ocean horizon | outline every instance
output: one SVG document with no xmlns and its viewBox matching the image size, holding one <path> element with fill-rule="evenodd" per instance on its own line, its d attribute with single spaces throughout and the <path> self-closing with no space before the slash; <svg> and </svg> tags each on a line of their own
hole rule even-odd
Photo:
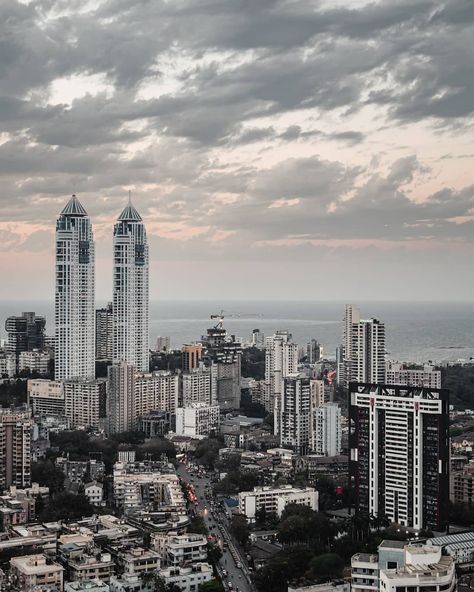
<svg viewBox="0 0 474 592">
<path fill-rule="evenodd" d="M 184 343 L 198 340 L 215 321 L 211 321 L 210 316 L 224 310 L 224 325 L 230 333 L 246 340 L 250 338 L 252 330 L 258 328 L 266 335 L 271 335 L 275 330 L 286 329 L 292 333 L 294 341 L 303 346 L 312 338 L 318 339 L 324 348 L 324 355 L 331 358 L 342 339 L 342 321 L 345 302 L 301 301 L 265 301 L 261 300 L 233 301 L 163 301 L 151 300 L 150 305 L 150 347 L 154 346 L 158 335 L 170 337 L 172 347 L 178 348 Z M 359 301 L 362 318 L 377 318 L 385 323 L 387 351 L 390 359 L 421 363 L 431 361 L 436 363 L 474 357 L 474 302 L 397 302 Z M 5 338 L 4 320 L 8 316 L 31 310 L 47 317 L 47 334 L 53 333 L 54 307 L 53 301 L 30 300 L 0 301 L 1 338 Z M 105 302 L 97 301 L 97 307 L 103 306 Z"/>
</svg>

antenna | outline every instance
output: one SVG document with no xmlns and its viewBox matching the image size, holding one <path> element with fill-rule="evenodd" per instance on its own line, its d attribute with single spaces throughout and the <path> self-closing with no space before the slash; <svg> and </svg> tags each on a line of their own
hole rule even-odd
<svg viewBox="0 0 474 592">
<path fill-rule="evenodd" d="M 131 203 L 131 190 L 129 190 L 128 193 L 128 204 L 130 207 Z"/>
</svg>

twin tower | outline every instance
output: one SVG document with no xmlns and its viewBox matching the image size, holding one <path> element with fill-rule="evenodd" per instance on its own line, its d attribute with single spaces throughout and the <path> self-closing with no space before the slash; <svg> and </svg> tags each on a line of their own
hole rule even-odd
<svg viewBox="0 0 474 592">
<path fill-rule="evenodd" d="M 74 194 L 58 217 L 56 231 L 55 356 L 55 379 L 60 380 L 91 380 L 95 378 L 95 251 L 91 220 L 80 202 Z M 113 238 L 113 358 L 115 362 L 126 361 L 135 366 L 138 371 L 148 372 L 149 366 L 149 254 L 145 228 L 142 219 L 130 200 L 114 225 Z"/>
</svg>

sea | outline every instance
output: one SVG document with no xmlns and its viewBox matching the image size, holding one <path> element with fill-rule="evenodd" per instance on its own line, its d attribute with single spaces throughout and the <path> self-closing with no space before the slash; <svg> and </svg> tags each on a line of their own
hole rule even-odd
<svg viewBox="0 0 474 592">
<path fill-rule="evenodd" d="M 210 319 L 210 315 L 223 314 L 225 326 L 230 334 L 249 340 L 253 329 L 259 329 L 266 335 L 271 335 L 277 330 L 288 330 L 293 336 L 294 341 L 303 346 L 314 337 L 324 346 L 324 356 L 334 359 L 336 347 L 341 343 L 344 302 L 275 301 L 150 301 L 150 343 L 153 348 L 157 336 L 170 336 L 171 346 L 177 348 L 183 344 L 198 340 L 215 321 Z M 389 359 L 421 363 L 430 362 L 437 363 L 474 358 L 474 302 L 356 302 L 360 306 L 362 318 L 377 318 L 386 324 L 386 345 Z M 7 316 L 19 314 L 23 311 L 33 311 L 47 317 L 47 333 L 52 334 L 54 330 L 54 303 L 45 301 L 0 301 L 0 336 L 5 339 L 4 320 Z M 106 303 L 97 302 L 98 307 Z"/>
</svg>

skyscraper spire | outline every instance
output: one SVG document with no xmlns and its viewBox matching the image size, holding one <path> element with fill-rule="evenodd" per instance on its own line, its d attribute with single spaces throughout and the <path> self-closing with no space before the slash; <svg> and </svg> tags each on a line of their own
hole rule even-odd
<svg viewBox="0 0 474 592">
<path fill-rule="evenodd" d="M 128 201 L 126 206 L 123 210 L 118 219 L 120 221 L 143 221 L 140 215 L 133 205 L 131 199 L 131 192 L 129 189 L 128 196 Z"/>
<path fill-rule="evenodd" d="M 56 287 L 55 310 L 56 339 L 55 352 L 55 378 L 60 380 L 75 379 L 95 379 L 95 284 L 95 269 L 94 244 L 91 223 L 86 211 L 74 194 L 61 212 L 57 220 L 56 233 Z"/>
</svg>

